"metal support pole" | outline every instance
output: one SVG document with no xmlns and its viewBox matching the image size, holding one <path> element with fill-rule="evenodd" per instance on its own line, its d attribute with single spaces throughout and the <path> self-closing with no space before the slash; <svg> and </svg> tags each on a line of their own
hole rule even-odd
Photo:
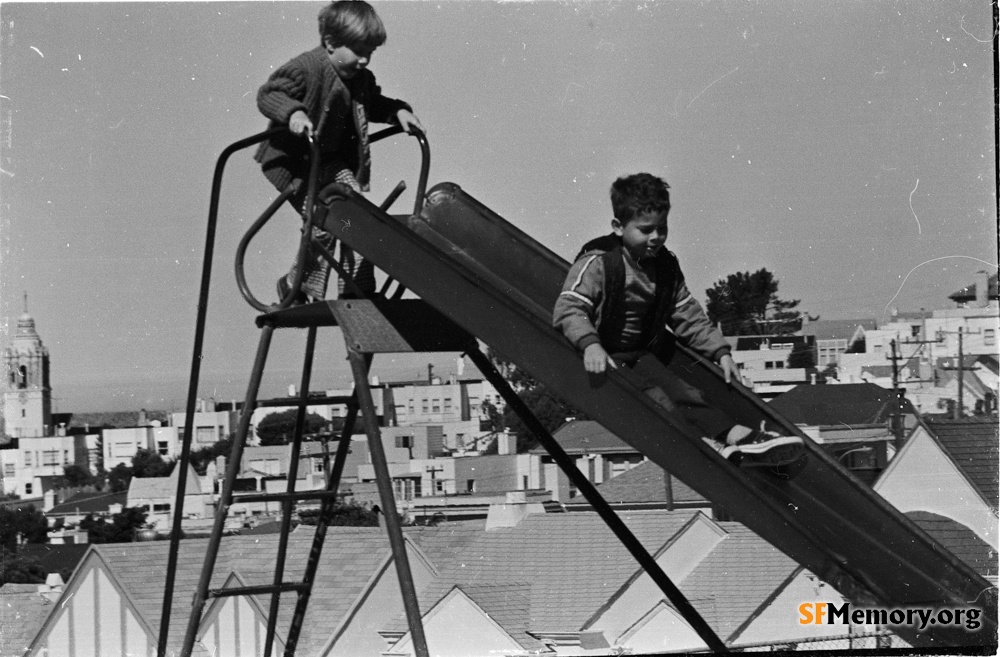
<svg viewBox="0 0 1000 657">
<path fill-rule="evenodd" d="M 307 340 L 300 387 L 300 403 L 297 413 L 287 478 L 286 492 L 290 495 L 294 493 L 306 415 L 308 410 L 308 401 L 317 330 L 316 326 L 309 326 L 307 333 Z M 277 588 L 283 581 L 287 547 L 291 523 L 291 516 L 293 508 L 293 501 L 290 497 L 282 503 L 282 516 L 280 525 L 279 544 L 274 573 L 273 583 Z M 264 649 L 264 657 L 270 657 L 274 640 L 280 601 L 280 592 L 276 591 L 271 596 Z"/>
<path fill-rule="evenodd" d="M 267 323 L 262 329 L 260 340 L 237 431 L 227 468 L 226 478 L 216 510 L 213 531 L 206 550 L 205 560 L 198 586 L 193 599 L 190 616 L 181 651 L 181 657 L 190 657 L 193 651 L 195 641 L 220 545 L 225 521 L 232 499 L 233 485 L 240 471 L 242 455 L 271 340 L 275 327 Z"/>
<path fill-rule="evenodd" d="M 713 652 L 729 652 L 725 644 L 663 571 L 654 559 L 611 508 L 594 486 L 580 471 L 573 461 L 514 391 L 481 350 L 476 348 L 466 352 L 473 362 L 540 442 L 587 500 L 680 613 L 686 622 L 694 629 Z"/>
<path fill-rule="evenodd" d="M 355 382 L 355 392 L 365 424 L 370 453 L 395 564 L 407 620 L 413 643 L 416 657 L 429 657 L 420 611 L 397 512 L 385 454 L 376 418 L 375 409 L 368 381 L 368 367 L 362 354 L 354 350 L 348 344 L 348 357 L 351 363 Z"/>
</svg>

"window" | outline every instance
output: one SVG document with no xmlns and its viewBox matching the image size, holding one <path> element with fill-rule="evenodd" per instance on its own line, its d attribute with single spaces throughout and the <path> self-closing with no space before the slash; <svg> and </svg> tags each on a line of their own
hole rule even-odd
<svg viewBox="0 0 1000 657">
<path fill-rule="evenodd" d="M 26 417 L 26 409 L 22 408 L 21 411 L 21 417 L 24 418 Z"/>
<path fill-rule="evenodd" d="M 775 364 L 775 368 L 778 369 L 783 369 L 785 364 L 784 361 L 776 361 Z"/>
<path fill-rule="evenodd" d="M 158 441 L 157 443 L 158 449 L 158 453 L 162 456 L 168 456 L 168 441 Z"/>
<path fill-rule="evenodd" d="M 325 471 L 323 458 L 312 458 L 312 469 L 313 473 L 324 473 Z"/>
<path fill-rule="evenodd" d="M 59 450 L 46 450 L 42 452 L 42 460 L 41 465 L 46 466 L 54 466 L 59 465 Z"/>
<path fill-rule="evenodd" d="M 27 386 L 27 367 L 23 365 L 19 367 L 19 375 L 18 386 L 16 386 L 20 389 L 25 389 Z"/>
<path fill-rule="evenodd" d="M 450 398 L 445 398 L 444 401 L 443 409 L 446 414 L 452 410 L 452 399 Z"/>
<path fill-rule="evenodd" d="M 395 438 L 395 444 L 396 448 L 408 449 L 413 447 L 413 443 L 414 441 L 413 436 L 405 435 L 397 435 Z"/>
<path fill-rule="evenodd" d="M 427 414 L 429 411 L 429 404 L 427 399 L 423 399 L 422 401 L 421 399 L 421 405 L 422 413 Z"/>
<path fill-rule="evenodd" d="M 432 408 L 432 412 L 436 414 L 441 412 L 440 400 L 438 399 L 434 399 L 433 401 Z"/>
<path fill-rule="evenodd" d="M 774 362 L 772 361 L 765 361 L 764 366 L 765 364 L 765 369 L 774 369 Z"/>
<path fill-rule="evenodd" d="M 215 435 L 214 427 L 197 427 L 196 432 L 196 441 L 199 443 L 211 443 L 215 442 Z"/>
<path fill-rule="evenodd" d="M 475 479 L 468 479 L 466 488 L 467 492 L 472 493 L 476 492 L 476 490 Z"/>
<path fill-rule="evenodd" d="M 521 488 L 526 491 L 529 487 L 529 478 L 527 475 L 523 475 L 522 478 L 522 484 Z"/>
<path fill-rule="evenodd" d="M 164 504 L 153 504 L 153 512 L 169 512 L 172 504 L 166 503 Z"/>
<path fill-rule="evenodd" d="M 118 458 L 131 456 L 137 450 L 132 442 L 116 442 L 113 446 L 113 456 Z"/>
<path fill-rule="evenodd" d="M 24 463 L 25 467 L 32 467 L 32 452 L 28 451 L 24 451 Z"/>
<path fill-rule="evenodd" d="M 24 488 L 25 496 L 29 496 L 32 495 L 33 491 L 33 484 L 31 483 L 26 483 Z"/>
<path fill-rule="evenodd" d="M 995 345 L 995 329 L 984 329 L 984 345 L 989 346 Z"/>
<path fill-rule="evenodd" d="M 444 480 L 434 480 L 435 486 L 435 492 L 438 493 L 444 493 Z"/>
<path fill-rule="evenodd" d="M 12 463 L 4 464 L 4 478 L 14 477 L 16 474 L 16 465 Z"/>
<path fill-rule="evenodd" d="M 919 325 L 911 325 L 911 337 L 917 338 L 920 336 L 921 330 L 921 326 Z"/>
</svg>

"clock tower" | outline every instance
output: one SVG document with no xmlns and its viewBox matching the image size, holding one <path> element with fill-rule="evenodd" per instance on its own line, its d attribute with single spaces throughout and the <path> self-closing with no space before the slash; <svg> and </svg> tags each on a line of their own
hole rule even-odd
<svg viewBox="0 0 1000 657">
<path fill-rule="evenodd" d="M 27 294 L 25 294 L 25 311 L 18 319 L 16 333 L 10 346 L 4 350 L 5 374 L 3 401 L 4 433 L 12 437 L 36 437 L 52 435 L 51 392 L 49 377 L 49 355 L 36 331 L 34 319 L 27 313 Z"/>
</svg>

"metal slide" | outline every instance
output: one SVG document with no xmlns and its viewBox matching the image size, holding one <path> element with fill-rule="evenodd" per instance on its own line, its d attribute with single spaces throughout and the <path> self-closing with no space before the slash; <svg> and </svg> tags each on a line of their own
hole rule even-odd
<svg viewBox="0 0 1000 657">
<path fill-rule="evenodd" d="M 325 210 L 324 227 L 468 331 L 518 364 L 538 380 L 707 498 L 727 509 L 732 516 L 848 597 L 856 607 L 982 609 L 980 630 L 970 632 L 962 625 L 928 625 L 922 632 L 906 625 L 892 628 L 914 646 L 996 646 L 997 590 L 806 438 L 809 460 L 804 470 L 790 482 L 756 469 L 740 469 L 726 462 L 702 441 L 695 430 L 648 398 L 626 370 L 619 369 L 600 379 L 586 374 L 576 351 L 551 326 L 551 308 L 570 265 L 452 184 L 445 183 L 432 188 L 420 217 L 391 216 L 347 188 L 332 185 L 320 196 Z M 738 421 L 755 427 L 763 418 L 789 432 L 802 433 L 742 386 L 724 387 L 714 365 L 681 348 L 671 366 Z M 787 610 L 796 619 L 798 609 Z"/>
</svg>

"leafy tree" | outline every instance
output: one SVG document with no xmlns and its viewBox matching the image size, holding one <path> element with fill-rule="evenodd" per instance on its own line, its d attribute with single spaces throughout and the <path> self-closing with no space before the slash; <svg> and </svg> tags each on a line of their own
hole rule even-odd
<svg viewBox="0 0 1000 657">
<path fill-rule="evenodd" d="M 93 514 L 88 514 L 80 523 L 80 528 L 87 531 L 89 543 L 116 543 L 133 542 L 136 530 L 143 528 L 146 522 L 147 513 L 144 509 L 137 507 L 123 509 L 121 513 L 113 515 L 110 523 L 104 518 L 94 518 Z"/>
<path fill-rule="evenodd" d="M 544 385 L 535 379 L 508 359 L 492 350 L 489 353 L 490 360 L 548 432 L 552 432 L 564 424 L 568 418 L 585 419 L 585 415 L 547 389 Z M 510 407 L 504 409 L 503 418 L 505 427 L 517 435 L 517 452 L 521 453 L 538 445 L 538 441 Z"/>
<path fill-rule="evenodd" d="M 141 449 L 136 452 L 132 459 L 132 472 L 133 476 L 138 478 L 161 477 L 169 475 L 174 463 L 165 461 L 159 453 L 153 450 Z"/>
<path fill-rule="evenodd" d="M 718 281 L 706 291 L 707 298 L 706 311 L 710 320 L 721 327 L 724 335 L 751 335 L 788 334 L 800 329 L 803 312 L 795 310 L 801 300 L 782 300 L 777 296 L 778 281 L 766 268 L 753 272 L 738 272 Z M 809 317 L 814 321 L 820 317 Z"/>
<path fill-rule="evenodd" d="M 12 508 L 0 507 L 0 547 L 12 551 L 21 543 L 48 543 L 48 523 L 43 513 L 32 505 Z"/>
<path fill-rule="evenodd" d="M 120 492 L 127 491 L 131 480 L 133 476 L 133 472 L 131 468 L 123 463 L 119 463 L 112 470 L 108 472 L 108 480 L 110 492 Z"/>
<path fill-rule="evenodd" d="M 15 550 L 11 550 L 5 547 L 0 547 L 0 585 L 8 583 L 15 583 L 36 584 L 45 582 L 47 574 L 39 564 L 37 560 L 21 555 Z"/>
<path fill-rule="evenodd" d="M 230 436 L 213 444 L 191 452 L 190 459 L 198 474 L 203 476 L 206 472 L 207 467 L 209 463 L 214 461 L 219 456 L 223 456 L 228 458 L 232 451 L 234 436 L 231 434 Z"/>
<path fill-rule="evenodd" d="M 257 425 L 256 432 L 261 445 L 281 445 L 288 444 L 294 437 L 295 423 L 298 410 L 293 408 L 283 411 L 266 415 Z M 316 435 L 327 428 L 328 422 L 320 416 L 314 413 L 306 413 L 303 435 L 307 437 Z"/>
<path fill-rule="evenodd" d="M 803 343 L 799 343 L 794 346 L 787 360 L 787 366 L 790 368 L 803 368 L 808 369 L 815 368 L 815 354 L 813 348 L 808 345 Z"/>
<path fill-rule="evenodd" d="M 67 485 L 71 487 L 80 487 L 89 485 L 94 483 L 95 478 L 87 468 L 76 464 L 64 465 L 63 472 L 63 477 Z"/>
</svg>

